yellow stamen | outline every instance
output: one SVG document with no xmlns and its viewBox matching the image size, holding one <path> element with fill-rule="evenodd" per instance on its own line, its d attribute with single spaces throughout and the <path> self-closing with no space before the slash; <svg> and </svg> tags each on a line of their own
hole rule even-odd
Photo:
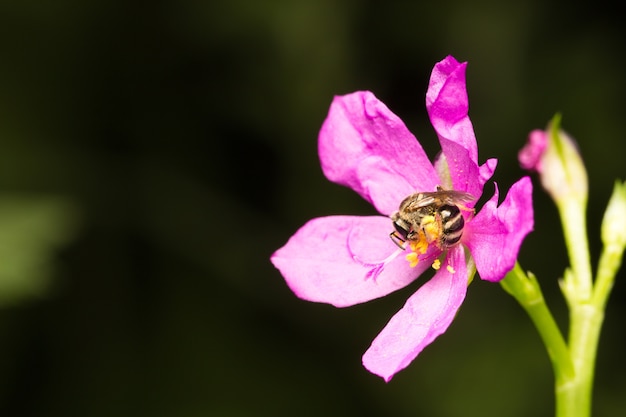
<svg viewBox="0 0 626 417">
<path fill-rule="evenodd" d="M 417 253 L 415 252 L 411 252 L 405 256 L 406 259 L 409 263 L 410 267 L 413 268 L 419 263 L 419 258 Z"/>
<path fill-rule="evenodd" d="M 441 261 L 439 259 L 435 259 L 431 265 L 434 270 L 439 270 L 441 266 Z"/>
</svg>

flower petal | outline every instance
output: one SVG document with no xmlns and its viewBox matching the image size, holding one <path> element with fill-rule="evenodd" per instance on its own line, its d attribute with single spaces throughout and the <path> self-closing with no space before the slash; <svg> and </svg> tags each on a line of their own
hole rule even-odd
<svg viewBox="0 0 626 417">
<path fill-rule="evenodd" d="M 419 143 L 400 119 L 370 92 L 363 91 L 335 97 L 319 135 L 319 154 L 323 171 L 329 180 L 352 188 L 375 206 L 380 213 L 387 215 L 398 209 L 399 203 L 408 195 L 417 191 L 434 191 L 438 181 L 434 168 Z"/>
<path fill-rule="evenodd" d="M 468 283 L 468 278 L 463 247 L 459 245 L 449 250 L 447 257 L 439 271 L 413 295 L 408 300 L 402 309 L 394 315 L 363 356 L 363 365 L 371 372 L 389 381 L 394 374 L 408 366 L 422 350 L 449 327 L 465 297 Z"/>
<path fill-rule="evenodd" d="M 481 196 L 482 194 L 482 190 L 484 185 L 493 175 L 497 166 L 498 160 L 494 158 L 489 158 L 484 164 L 480 166 L 479 171 L 480 178 L 479 181 L 481 189 Z"/>
<path fill-rule="evenodd" d="M 472 125 L 468 115 L 469 106 L 466 86 L 465 71 L 468 63 L 459 63 L 453 56 L 449 56 L 436 64 L 432 72 L 426 97 L 427 108 L 432 124 L 439 135 L 454 141 L 466 149 L 471 160 L 477 163 L 478 159 L 478 149 Z"/>
<path fill-rule="evenodd" d="M 465 72 L 467 63 L 459 63 L 453 56 L 449 56 L 435 65 L 431 77 L 426 97 L 426 104 L 431 122 L 437 133 L 449 167 L 453 189 L 467 192 L 479 198 L 482 193 L 482 186 L 481 179 L 484 172 L 479 169 L 478 162 L 478 150 L 473 127 L 468 115 L 468 98 L 466 89 Z"/>
<path fill-rule="evenodd" d="M 308 222 L 297 231 L 286 244 L 272 255 L 271 260 L 275 267 L 279 269 L 292 291 L 301 298 L 309 301 L 329 303 L 337 307 L 344 307 L 378 298 L 404 287 L 416 279 L 432 262 L 440 253 L 433 250 L 423 255 L 424 260 L 412 269 L 405 257 L 405 252 L 399 249 L 389 238 L 389 232 L 393 229 L 390 219 L 380 216 L 330 216 L 317 218 Z"/>
<path fill-rule="evenodd" d="M 530 178 L 523 177 L 511 187 L 503 203 L 497 208 L 498 196 L 497 187 L 492 199 L 488 201 L 474 218 L 466 224 L 463 238 L 463 242 L 468 246 L 476 264 L 477 271 L 483 280 L 494 281 L 499 281 L 513 268 L 522 242 L 526 235 L 533 230 L 534 222 L 532 199 L 532 184 Z"/>
</svg>

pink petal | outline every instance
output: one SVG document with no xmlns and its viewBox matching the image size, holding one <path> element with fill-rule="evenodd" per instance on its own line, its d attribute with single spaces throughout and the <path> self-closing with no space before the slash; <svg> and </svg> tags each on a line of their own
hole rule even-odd
<svg viewBox="0 0 626 417">
<path fill-rule="evenodd" d="M 482 195 L 483 186 L 486 181 L 481 174 L 485 172 L 489 172 L 489 169 L 481 170 L 478 165 L 471 160 L 468 155 L 467 150 L 457 143 L 456 143 L 440 136 L 440 142 L 442 147 L 442 151 L 446 158 L 448 164 L 451 182 L 454 190 L 463 191 L 469 193 L 478 198 Z M 487 169 L 490 166 L 486 165 Z"/>
<path fill-rule="evenodd" d="M 459 63 L 453 56 L 449 56 L 436 64 L 432 72 L 428 90 L 426 96 L 427 109 L 433 125 L 439 135 L 454 141 L 466 149 L 470 158 L 477 164 L 478 158 L 478 149 L 472 125 L 468 115 L 469 106 L 466 86 L 465 71 L 468 63 Z"/>
<path fill-rule="evenodd" d="M 477 271 L 482 279 L 490 281 L 499 281 L 512 269 L 516 261 L 521 244 L 526 235 L 533 230 L 534 218 L 532 200 L 532 183 L 528 177 L 523 177 L 511 187 L 503 203 L 497 208 L 498 196 L 497 188 L 493 198 L 487 202 L 476 216 L 466 224 L 463 238 L 463 242 L 468 246 L 476 264 Z"/>
<path fill-rule="evenodd" d="M 484 164 L 480 166 L 479 171 L 480 179 L 479 179 L 481 194 L 482 196 L 482 190 L 484 185 L 493 175 L 497 166 L 498 160 L 494 158 L 489 158 Z"/>
<path fill-rule="evenodd" d="M 463 247 L 459 245 L 450 250 L 440 269 L 431 280 L 424 284 L 415 294 L 410 297 L 402 309 L 397 313 L 393 317 L 373 342 L 363 357 L 363 365 L 371 372 L 389 381 L 394 374 L 408 366 L 424 348 L 449 327 L 465 297 L 468 281 Z M 452 266 L 451 270 L 447 270 L 447 265 Z"/>
<path fill-rule="evenodd" d="M 466 63 L 459 63 L 452 56 L 448 56 L 436 65 L 432 73 L 426 97 L 426 103 L 431 122 L 439 137 L 443 152 L 448 164 L 454 190 L 467 191 L 478 198 L 482 193 L 481 174 L 485 173 L 478 168 L 478 150 L 473 127 L 468 115 L 469 108 L 465 77 Z"/>
<path fill-rule="evenodd" d="M 335 97 L 319 135 L 319 153 L 323 171 L 329 180 L 351 187 L 375 206 L 380 213 L 388 215 L 397 210 L 400 202 L 407 196 L 416 191 L 434 191 L 439 182 L 433 167 L 421 146 L 401 120 L 370 92 L 364 91 Z"/>
<path fill-rule="evenodd" d="M 405 255 L 389 238 L 389 234 L 393 229 L 391 219 L 380 216 L 360 217 L 356 216 L 331 216 L 316 218 L 308 222 L 293 235 L 286 244 L 272 255 L 271 260 L 275 267 L 279 269 L 292 291 L 301 298 L 309 301 L 329 303 L 338 307 L 348 306 L 378 298 L 404 287 L 413 281 L 426 269 L 430 266 L 433 258 L 440 254 L 433 249 L 422 257 L 426 258 L 414 268 L 410 267 Z"/>
</svg>

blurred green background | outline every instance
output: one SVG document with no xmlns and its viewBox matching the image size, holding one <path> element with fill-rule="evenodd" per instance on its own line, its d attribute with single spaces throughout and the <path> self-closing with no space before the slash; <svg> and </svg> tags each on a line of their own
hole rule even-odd
<svg viewBox="0 0 626 417">
<path fill-rule="evenodd" d="M 552 372 L 543 346 L 522 309 L 496 285 L 475 280 L 455 324 L 389 385 L 361 368 L 361 354 L 415 286 L 374 302 L 341 310 L 296 299 L 267 259 L 305 220 L 328 214 L 374 214 L 373 209 L 350 190 L 325 181 L 317 157 L 317 134 L 333 95 L 370 89 L 403 119 L 433 157 L 439 147 L 425 111 L 424 97 L 432 65 L 449 54 L 469 63 L 467 76 L 472 116 L 482 159 L 499 158 L 495 179 L 505 190 L 522 174 L 515 157 L 531 129 L 544 127 L 556 111 L 563 113 L 563 125 L 578 141 L 590 174 L 589 230 L 594 262 L 599 252 L 599 223 L 615 179 L 625 177 L 624 98 L 625 92 L 623 15 L 601 5 L 560 1 L 421 1 L 253 0 L 207 1 L 0 1 L 0 416 L 548 416 L 553 415 Z M 625 415 L 626 369 L 623 334 L 625 275 L 622 271 L 610 300 L 599 351 L 594 406 L 595 415 Z M 536 230 L 526 241 L 520 255 L 522 266 L 537 273 L 559 323 L 566 325 L 565 307 L 556 283 L 567 262 L 555 208 L 536 186 Z"/>
</svg>

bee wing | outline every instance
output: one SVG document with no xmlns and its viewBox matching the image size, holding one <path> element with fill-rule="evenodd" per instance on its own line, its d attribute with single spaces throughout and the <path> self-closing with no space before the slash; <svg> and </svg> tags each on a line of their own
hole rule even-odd
<svg viewBox="0 0 626 417">
<path fill-rule="evenodd" d="M 450 191 L 445 191 L 445 195 L 442 196 L 446 203 L 451 204 L 458 204 L 471 202 L 477 200 L 474 196 L 468 193 L 452 190 L 448 190 Z"/>
<path fill-rule="evenodd" d="M 426 207 L 431 205 L 435 203 L 436 199 L 434 193 L 422 193 L 415 198 L 409 197 L 406 203 L 403 208 L 407 211 L 414 211 L 420 208 Z"/>
<path fill-rule="evenodd" d="M 409 212 L 417 211 L 419 209 L 430 206 L 440 206 L 444 204 L 455 205 L 460 205 L 477 200 L 474 196 L 468 193 L 454 190 L 444 190 L 440 188 L 435 192 L 422 192 L 411 195 L 402 202 L 400 206 L 401 210 Z"/>
</svg>

